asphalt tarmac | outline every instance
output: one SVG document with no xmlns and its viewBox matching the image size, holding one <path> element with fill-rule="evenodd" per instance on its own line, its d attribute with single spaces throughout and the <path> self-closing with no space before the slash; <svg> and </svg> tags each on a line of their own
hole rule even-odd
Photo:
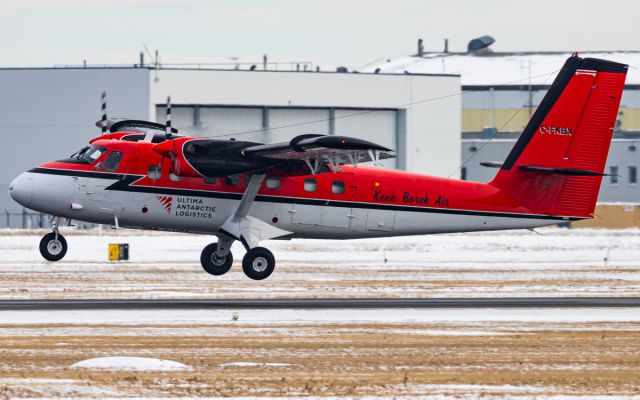
<svg viewBox="0 0 640 400">
<path fill-rule="evenodd" d="M 58 299 L 0 300 L 0 311 L 17 310 L 86 310 L 90 309 L 117 310 L 186 309 L 382 309 L 395 309 L 478 308 L 580 308 L 640 307 L 640 297 L 564 297 L 560 298 L 540 297 L 519 297 L 516 298 L 349 298 L 247 299 Z"/>
</svg>

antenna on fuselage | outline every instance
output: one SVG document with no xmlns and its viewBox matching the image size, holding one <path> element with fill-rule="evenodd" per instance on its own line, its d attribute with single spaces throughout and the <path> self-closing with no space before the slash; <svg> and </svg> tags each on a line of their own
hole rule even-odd
<svg viewBox="0 0 640 400">
<path fill-rule="evenodd" d="M 107 128 L 107 106 L 106 95 L 106 91 L 103 91 L 101 95 L 101 114 L 102 112 L 101 121 L 101 131 L 102 135 L 106 134 Z"/>
<path fill-rule="evenodd" d="M 167 99 L 166 109 L 165 130 L 165 137 L 167 140 L 171 139 L 172 134 L 171 133 L 172 130 L 171 125 L 171 96 L 168 96 Z"/>
</svg>

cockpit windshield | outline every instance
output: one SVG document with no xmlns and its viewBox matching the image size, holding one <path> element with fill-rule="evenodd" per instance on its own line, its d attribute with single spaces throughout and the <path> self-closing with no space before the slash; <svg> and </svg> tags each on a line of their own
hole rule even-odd
<svg viewBox="0 0 640 400">
<path fill-rule="evenodd" d="M 98 159 L 108 150 L 107 147 L 101 146 L 95 146 L 91 145 L 93 146 L 88 146 L 73 154 L 70 158 L 76 161 L 83 162 L 89 164 L 91 164 Z"/>
</svg>

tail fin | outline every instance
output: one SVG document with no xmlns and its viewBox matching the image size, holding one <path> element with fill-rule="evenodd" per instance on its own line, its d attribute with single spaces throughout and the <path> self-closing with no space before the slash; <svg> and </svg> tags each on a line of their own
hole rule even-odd
<svg viewBox="0 0 640 400">
<path fill-rule="evenodd" d="M 610 61 L 573 56 L 568 59 L 561 70 L 491 184 L 499 188 L 532 212 L 559 216 L 582 217 L 592 217 L 602 178 L 626 76 L 628 66 Z"/>
</svg>

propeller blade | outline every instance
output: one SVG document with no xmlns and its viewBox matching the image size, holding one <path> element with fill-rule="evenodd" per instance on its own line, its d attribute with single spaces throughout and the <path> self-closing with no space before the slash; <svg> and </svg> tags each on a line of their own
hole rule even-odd
<svg viewBox="0 0 640 400">
<path fill-rule="evenodd" d="M 165 138 L 170 140 L 171 136 L 171 98 L 169 95 L 167 99 L 166 109 L 166 113 L 165 132 Z"/>
<path fill-rule="evenodd" d="M 101 110 L 102 114 L 101 119 L 101 129 L 102 135 L 106 134 L 107 128 L 107 106 L 106 95 L 106 91 L 103 91 L 101 95 Z"/>
<path fill-rule="evenodd" d="M 176 157 L 174 151 L 169 151 L 168 154 L 170 158 L 170 162 L 171 162 L 169 174 L 169 179 L 175 181 L 180 181 L 181 179 L 180 173 L 179 162 Z"/>
</svg>

